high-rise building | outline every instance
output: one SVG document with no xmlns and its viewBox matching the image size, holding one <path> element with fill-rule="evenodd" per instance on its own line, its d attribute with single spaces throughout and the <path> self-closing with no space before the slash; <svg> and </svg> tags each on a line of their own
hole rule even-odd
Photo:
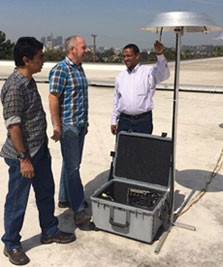
<svg viewBox="0 0 223 267">
<path fill-rule="evenodd" d="M 44 46 L 46 43 L 46 37 L 42 37 L 41 40 L 41 42 Z"/>
<path fill-rule="evenodd" d="M 42 37 L 41 40 L 41 41 L 45 47 L 50 49 L 54 48 L 58 48 L 63 47 L 64 43 L 63 45 L 63 38 L 62 36 L 58 36 L 55 38 L 53 38 L 53 34 L 51 33 L 52 34 L 46 37 Z"/>
<path fill-rule="evenodd" d="M 47 42 L 52 42 L 52 40 L 51 36 L 47 36 Z"/>
<path fill-rule="evenodd" d="M 62 36 L 57 36 L 55 40 L 55 45 L 58 46 L 62 46 L 63 44 L 63 40 Z"/>
</svg>

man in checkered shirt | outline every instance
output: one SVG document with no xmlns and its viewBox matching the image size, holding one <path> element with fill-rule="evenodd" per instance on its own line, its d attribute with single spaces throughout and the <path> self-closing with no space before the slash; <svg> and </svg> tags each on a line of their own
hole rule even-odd
<svg viewBox="0 0 223 267">
<path fill-rule="evenodd" d="M 58 206 L 62 208 L 70 207 L 74 213 L 74 221 L 77 226 L 90 221 L 90 217 L 85 211 L 86 204 L 83 187 L 79 171 L 81 162 L 84 141 L 88 125 L 88 84 L 82 65 L 86 52 L 88 51 L 84 39 L 78 36 L 72 36 L 67 38 L 65 46 L 67 54 L 64 60 L 60 62 L 50 71 L 49 78 L 49 92 L 49 105 L 54 128 L 52 139 L 56 141 L 60 140 L 62 155 L 63 159 L 60 182 L 59 199 Z"/>
<path fill-rule="evenodd" d="M 41 244 L 48 244 L 53 242 L 60 243 L 69 243 L 76 239 L 74 233 L 67 233 L 63 232 L 58 229 L 58 220 L 54 215 L 54 183 L 51 168 L 51 157 L 49 153 L 47 145 L 46 124 L 46 119 L 41 100 L 35 81 L 32 76 L 35 73 L 40 72 L 43 65 L 43 45 L 33 37 L 21 37 L 17 42 L 14 49 L 14 56 L 16 68 L 6 81 L 1 92 L 1 99 L 3 106 L 3 114 L 8 133 L 6 141 L 0 153 L 9 167 L 9 187 L 5 205 L 4 219 L 5 231 L 2 240 L 5 246 L 4 251 L 4 255 L 8 257 L 11 263 L 18 265 L 26 265 L 30 260 L 23 251 L 20 241 L 21 238 L 20 233 L 23 223 L 31 184 L 35 193 L 36 202 L 39 213 L 39 220 L 42 233 L 41 240 Z"/>
</svg>

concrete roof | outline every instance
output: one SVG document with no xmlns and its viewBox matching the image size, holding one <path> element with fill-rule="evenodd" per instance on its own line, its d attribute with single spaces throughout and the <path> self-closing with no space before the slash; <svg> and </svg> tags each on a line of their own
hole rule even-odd
<svg viewBox="0 0 223 267">
<path fill-rule="evenodd" d="M 183 214 L 178 218 L 178 222 L 188 224 L 196 227 L 196 231 L 190 231 L 176 227 L 172 228 L 159 255 L 154 253 L 158 240 L 151 245 L 101 231 L 83 231 L 74 227 L 71 210 L 61 210 L 56 206 L 55 213 L 59 218 L 61 229 L 68 231 L 75 231 L 77 238 L 76 242 L 66 245 L 55 244 L 45 245 L 40 244 L 40 230 L 38 220 L 38 215 L 33 192 L 31 191 L 23 228 L 21 232 L 22 238 L 22 244 L 31 261 L 27 266 L 33 267 L 66 266 L 76 267 L 95 266 L 111 267 L 115 266 L 128 267 L 167 267 L 192 267 L 221 267 L 223 260 L 223 172 L 222 168 L 223 160 L 222 150 L 223 146 L 223 118 L 222 114 L 223 99 L 221 94 L 180 92 L 177 134 L 176 173 L 175 193 L 176 197 L 176 211 L 180 210 L 183 205 L 188 205 L 206 185 L 208 181 L 212 179 L 206 193 Z M 90 125 L 85 144 L 81 170 L 82 177 L 88 201 L 91 194 L 106 181 L 110 164 L 110 151 L 114 149 L 115 140 L 110 131 L 110 119 L 112 107 L 113 89 L 108 87 L 95 87 L 89 86 L 89 93 L 90 111 L 89 109 Z M 182 64 L 180 74 L 181 84 L 185 84 L 212 88 L 216 85 L 223 89 L 223 60 L 221 58 L 212 60 L 194 61 Z M 154 99 L 154 109 L 153 113 L 154 125 L 154 135 L 159 135 L 163 132 L 167 132 L 171 137 L 172 111 L 172 92 L 163 90 L 156 92 Z M 7 165 L 0 159 L 0 181 L 1 185 L 0 204 L 0 235 L 4 233 L 3 222 L 4 202 L 7 191 L 8 175 Z M 52 156 L 52 165 L 56 187 L 55 200 L 57 204 L 61 161 L 60 149 L 59 144 L 50 140 L 49 145 Z M 86 73 L 90 80 L 112 81 L 119 70 L 92 70 L 86 68 Z M 52 127 L 49 114 L 48 101 L 48 84 L 39 82 L 38 86 L 47 116 L 48 124 L 48 136 L 52 136 Z M 1 134 L 0 139 L 0 147 L 5 142 L 6 132 L 3 119 L 0 115 Z M 1 266 L 7 267 L 12 266 L 3 254 L 0 257 Z M 5 69 L 1 66 L 1 73 L 9 74 L 12 69 L 8 65 Z M 44 76 L 48 72 L 47 68 L 35 77 Z M 173 80 L 173 70 L 171 77 L 167 82 L 171 84 Z M 4 245 L 0 242 L 0 251 Z M 0 114 L 3 108 L 0 104 Z M 0 81 L 1 88 L 4 81 Z M 88 212 L 92 212 L 89 207 Z"/>
</svg>

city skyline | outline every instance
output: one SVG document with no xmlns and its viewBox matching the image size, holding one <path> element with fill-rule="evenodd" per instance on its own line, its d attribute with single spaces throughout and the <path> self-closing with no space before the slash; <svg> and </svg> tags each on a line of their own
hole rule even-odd
<svg viewBox="0 0 223 267">
<path fill-rule="evenodd" d="M 40 40 L 43 44 L 46 47 L 50 49 L 55 48 L 64 48 L 64 39 L 61 35 L 59 36 L 54 37 L 53 33 L 49 34 L 51 35 L 43 36 L 41 37 Z"/>
<path fill-rule="evenodd" d="M 54 34 L 52 33 L 51 33 L 46 36 L 43 36 L 38 40 L 41 41 L 46 48 L 51 49 L 55 49 L 62 48 L 64 51 L 65 47 L 65 43 L 66 39 L 61 36 L 62 35 L 54 37 Z M 214 49 L 211 47 L 217 47 L 222 46 L 222 41 L 223 31 L 219 39 L 218 38 L 219 42 L 218 44 L 205 44 L 185 45 L 183 43 L 181 47 L 183 51 L 183 49 L 187 49 L 192 50 L 200 48 L 201 49 Z M 111 48 L 115 50 L 120 52 L 123 49 L 119 47 L 110 47 L 100 46 L 96 46 L 96 51 L 103 52 L 106 50 L 111 49 Z M 152 47 L 148 47 L 141 49 L 141 52 L 148 50 L 149 53 L 149 51 L 155 49 Z M 89 48 L 92 52 L 95 45 L 91 44 L 86 46 Z M 175 47 L 168 47 L 171 48 L 175 49 Z"/>
<path fill-rule="evenodd" d="M 142 31 L 138 28 L 145 26 L 151 17 L 160 12 L 181 11 L 189 11 L 205 13 L 209 15 L 216 24 L 223 26 L 223 20 L 222 16 L 223 4 L 223 0 L 173 0 L 169 1 L 161 0 L 146 0 L 130 1 L 124 0 L 120 1 L 116 0 L 111 1 L 101 0 L 84 0 L 80 1 L 76 0 L 63 0 L 65 1 L 53 0 L 43 1 L 44 0 L 34 1 L 22 0 L 18 1 L 14 0 L 0 0 L 0 19 L 1 31 L 5 32 L 7 38 L 14 42 L 21 36 L 34 36 L 40 40 L 42 36 L 48 36 L 51 32 L 55 36 L 62 36 L 63 39 L 73 34 L 82 36 L 86 41 L 88 46 L 93 45 L 92 33 L 97 35 L 96 42 L 97 47 L 123 47 L 126 43 L 135 42 L 141 49 L 153 47 L 153 43 L 158 37 L 155 33 L 151 33 Z M 219 41 L 213 40 L 220 32 L 205 35 L 201 33 L 188 33 L 183 36 L 182 41 L 182 45 L 203 45 L 210 44 L 217 45 Z M 168 47 L 174 47 L 174 34 L 170 33 L 163 33 L 162 41 Z"/>
</svg>

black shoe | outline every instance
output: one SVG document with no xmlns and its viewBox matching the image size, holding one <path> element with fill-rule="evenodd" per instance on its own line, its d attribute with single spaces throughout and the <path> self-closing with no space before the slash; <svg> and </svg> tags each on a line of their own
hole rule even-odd
<svg viewBox="0 0 223 267">
<path fill-rule="evenodd" d="M 60 231 L 55 234 L 51 236 L 47 236 L 41 237 L 41 240 L 40 240 L 42 244 L 49 244 L 54 242 L 57 243 L 66 244 L 72 242 L 76 240 L 76 236 L 72 233 L 68 233 L 61 231 Z"/>
<path fill-rule="evenodd" d="M 74 221 L 76 225 L 77 226 L 85 223 L 90 222 L 91 218 L 90 214 L 89 216 L 84 210 L 79 212 L 78 212 L 74 214 Z"/>
<path fill-rule="evenodd" d="M 4 255 L 8 257 L 10 262 L 13 264 L 18 265 L 24 265 L 30 262 L 30 260 L 23 251 L 22 248 L 14 248 L 14 249 L 9 251 L 9 250 L 4 249 L 3 254 L 4 252 Z"/>
<path fill-rule="evenodd" d="M 89 206 L 88 202 L 85 200 L 84 203 L 84 207 L 86 210 Z"/>
<path fill-rule="evenodd" d="M 90 221 L 90 222 L 78 225 L 78 228 L 82 231 L 97 231 L 97 229 L 94 223 L 95 222 Z"/>
<path fill-rule="evenodd" d="M 70 208 L 70 206 L 69 202 L 63 202 L 59 201 L 58 203 L 58 207 L 61 208 Z"/>
</svg>

